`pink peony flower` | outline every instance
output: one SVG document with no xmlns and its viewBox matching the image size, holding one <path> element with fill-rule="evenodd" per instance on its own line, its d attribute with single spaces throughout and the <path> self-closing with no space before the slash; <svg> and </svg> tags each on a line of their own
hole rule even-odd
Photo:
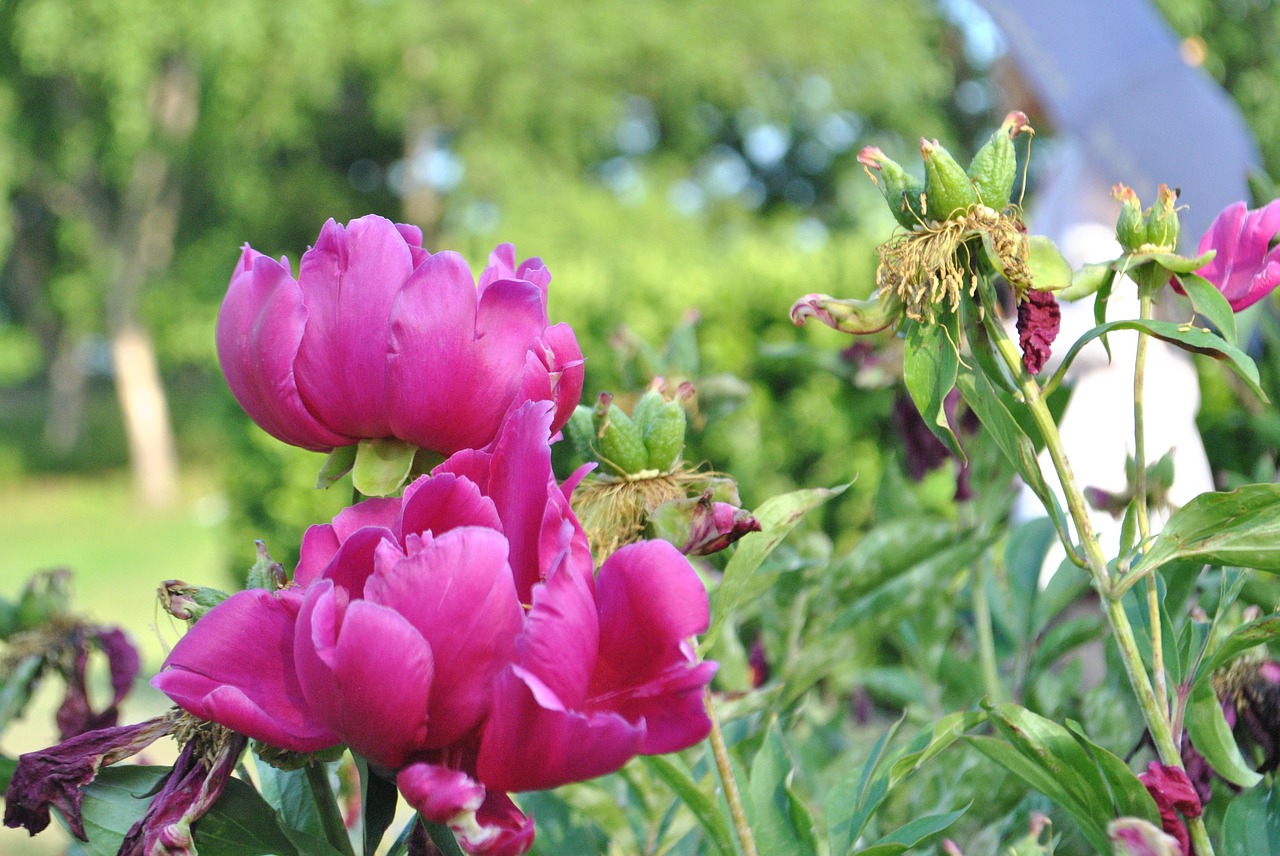
<svg viewBox="0 0 1280 856">
<path fill-rule="evenodd" d="M 1265 297 L 1280 284 L 1280 249 L 1273 245 L 1280 230 L 1280 200 L 1276 200 L 1260 209 L 1248 210 L 1244 202 L 1237 202 L 1223 210 L 1215 219 L 1199 243 L 1199 253 L 1216 250 L 1215 258 L 1197 272 L 1211 282 L 1227 299 L 1233 311 L 1239 312 Z M 1175 288 L 1182 292 L 1175 279 Z"/>
<path fill-rule="evenodd" d="M 533 827 L 504 792 L 551 787 L 612 772 L 636 754 L 676 751 L 703 739 L 711 727 L 701 700 L 716 664 L 698 662 L 688 639 L 708 627 L 707 593 L 688 562 L 666 542 L 644 542 L 619 550 L 594 575 L 588 543 L 567 502 L 575 480 L 561 488 L 552 476 L 548 438 L 554 416 L 551 403 L 529 402 L 511 412 L 489 451 L 461 450 L 407 488 L 402 498 L 371 499 L 344 510 L 332 522 L 307 531 L 293 586 L 277 592 L 245 591 L 212 609 L 179 641 L 153 683 L 186 710 L 288 751 L 311 752 L 344 742 L 395 781 L 407 800 L 431 822 L 449 823 L 470 853 L 520 854 L 530 847 Z"/>
<path fill-rule="evenodd" d="M 461 255 L 449 252 L 432 254 L 421 247 L 421 230 L 369 215 L 344 226 L 327 220 L 315 245 L 303 254 L 296 281 L 285 257 L 278 263 L 245 245 L 219 313 L 216 338 L 222 370 L 237 401 L 263 429 L 283 442 L 322 452 L 369 438 L 396 438 L 443 455 L 489 445 L 509 409 L 529 399 L 555 402 L 554 431 L 567 421 L 580 396 L 583 377 L 582 355 L 571 327 L 548 324 L 546 304 L 550 274 L 537 258 L 516 264 L 514 246 L 505 243 L 494 250 L 477 284 Z"/>
</svg>

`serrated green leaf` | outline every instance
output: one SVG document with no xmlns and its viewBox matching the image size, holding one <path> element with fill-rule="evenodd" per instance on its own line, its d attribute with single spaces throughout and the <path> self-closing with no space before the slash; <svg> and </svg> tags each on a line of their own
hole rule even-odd
<svg viewBox="0 0 1280 856">
<path fill-rule="evenodd" d="M 417 447 L 395 438 L 363 439 L 358 445 L 351 471 L 353 486 L 363 495 L 373 497 L 384 497 L 396 494 L 408 478 L 412 468 Z"/>
<path fill-rule="evenodd" d="M 949 813 L 922 816 L 911 821 L 878 841 L 870 847 L 857 851 L 857 856 L 896 856 L 921 845 L 926 840 L 944 831 L 969 810 L 971 803 L 962 808 Z"/>
<path fill-rule="evenodd" d="M 1210 492 L 1201 494 L 1173 513 L 1153 545 L 1134 566 L 1131 573 L 1137 575 L 1161 566 L 1175 559 L 1192 559 L 1203 563 L 1253 568 L 1271 573 L 1280 573 L 1280 484 L 1254 484 L 1228 492 Z"/>
<path fill-rule="evenodd" d="M 1280 615 L 1273 614 L 1248 623 L 1237 628 L 1229 634 L 1215 650 L 1203 659 L 1194 677 L 1194 684 L 1198 686 L 1211 677 L 1213 673 L 1245 651 L 1280 637 Z"/>
<path fill-rule="evenodd" d="M 708 835 L 710 841 L 721 856 L 734 856 L 735 851 L 728 822 L 721 811 L 715 799 L 700 788 L 677 756 L 641 756 L 640 761 L 653 773 L 671 788 L 690 810 Z"/>
<path fill-rule="evenodd" d="M 1186 707 L 1185 720 L 1186 728 L 1193 744 L 1209 763 L 1215 772 L 1224 779 L 1242 788 L 1252 788 L 1261 781 L 1261 776 L 1249 767 L 1241 754 L 1230 727 L 1226 721 L 1219 701 L 1210 684 L 1202 683 L 1191 693 Z"/>
<path fill-rule="evenodd" d="M 698 651 L 702 655 L 711 647 L 743 595 L 750 577 L 806 514 L 845 490 L 847 484 L 831 489 L 810 489 L 797 491 L 770 498 L 754 511 L 754 515 L 761 525 L 761 531 L 748 534 L 739 541 L 733 555 L 727 564 L 715 597 L 712 622 L 699 644 Z"/>
<path fill-rule="evenodd" d="M 1225 296 L 1209 281 L 1203 277 L 1193 273 L 1179 275 L 1179 282 L 1197 312 L 1217 328 L 1220 334 L 1228 342 L 1235 345 L 1237 341 L 1235 314 Z"/>
<path fill-rule="evenodd" d="M 907 334 L 903 369 L 905 383 L 910 395 L 926 424 L 960 462 L 966 461 L 966 457 L 947 419 L 944 406 L 946 397 L 955 386 L 959 366 L 958 343 L 958 321 L 955 313 L 948 312 L 941 316 L 936 323 L 915 323 Z"/>
</svg>

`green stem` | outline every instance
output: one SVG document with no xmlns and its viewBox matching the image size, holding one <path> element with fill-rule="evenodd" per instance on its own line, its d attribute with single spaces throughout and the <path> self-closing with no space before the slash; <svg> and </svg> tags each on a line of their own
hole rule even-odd
<svg viewBox="0 0 1280 856">
<path fill-rule="evenodd" d="M 987 597 L 986 578 L 988 569 L 986 557 L 980 557 L 974 564 L 972 579 L 972 601 L 981 669 L 985 693 L 990 702 L 995 703 L 1005 700 L 1004 688 L 1000 680 L 995 652 L 990 606 Z"/>
<path fill-rule="evenodd" d="M 354 856 L 353 848 L 334 793 L 330 783 L 329 774 L 326 765 L 316 760 L 305 767 L 307 781 L 312 792 L 325 834 L 327 840 L 339 853 Z"/>
<path fill-rule="evenodd" d="M 704 693 L 704 702 L 711 724 L 710 741 L 716 766 L 720 776 L 726 801 L 743 856 L 758 856 L 752 832 L 746 816 L 719 721 L 714 709 L 709 687 Z"/>
<path fill-rule="evenodd" d="M 1150 535 L 1146 462 L 1144 395 L 1145 379 L 1145 366 L 1150 336 L 1144 331 L 1139 331 L 1136 349 L 1133 388 L 1133 401 L 1135 452 L 1135 502 L 1136 516 L 1141 543 L 1146 543 Z M 1146 580 L 1146 596 L 1152 647 L 1152 672 L 1157 699 L 1168 720 L 1169 698 L 1163 652 L 1162 627 L 1157 580 L 1152 573 Z M 1151 317 L 1152 302 L 1149 289 L 1139 283 L 1140 319 L 1148 321 Z"/>
<path fill-rule="evenodd" d="M 1046 443 L 1076 528 L 1094 585 L 1103 596 L 1105 613 L 1117 644 L 1126 673 L 1161 762 L 1166 766 L 1182 768 L 1180 749 L 1172 734 L 1166 706 L 1160 704 L 1144 667 L 1132 627 L 1121 603 L 1112 594 L 1107 562 L 1091 523 L 1083 496 L 1076 482 L 1055 423 L 1044 401 L 1037 381 L 1024 370 L 1017 348 L 1009 338 L 995 310 L 989 286 L 979 286 L 984 308 L 984 322 L 995 350 L 1004 361 L 1017 383 L 1029 410 Z M 1200 856 L 1212 856 L 1213 850 L 1201 819 L 1187 819 L 1187 826 Z"/>
</svg>

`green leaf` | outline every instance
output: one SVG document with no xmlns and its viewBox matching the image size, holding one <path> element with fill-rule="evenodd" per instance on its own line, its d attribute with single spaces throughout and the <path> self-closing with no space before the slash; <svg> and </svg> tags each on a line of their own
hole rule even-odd
<svg viewBox="0 0 1280 856">
<path fill-rule="evenodd" d="M 1049 551 L 1058 540 L 1054 524 L 1049 518 L 1037 518 L 1026 522 L 1014 529 L 1010 535 L 1005 551 L 1005 565 L 1009 586 L 1007 611 L 1012 615 L 1011 636 L 1022 644 L 1034 638 L 1036 606 L 1040 590 L 1039 582 L 1043 566 Z M 994 575 L 988 575 L 989 587 L 995 587 L 996 581 Z"/>
<path fill-rule="evenodd" d="M 327 489 L 352 470 L 357 454 L 357 444 L 353 444 L 345 446 L 335 447 L 327 457 L 318 474 L 316 485 L 316 489 Z"/>
<path fill-rule="evenodd" d="M 1051 383 L 1058 383 L 1074 359 L 1085 344 L 1114 330 L 1123 329 L 1142 331 L 1188 351 L 1201 354 L 1224 361 L 1263 402 L 1269 400 L 1260 386 L 1257 366 L 1249 356 L 1218 335 L 1201 328 L 1169 321 L 1130 319 L 1100 324 L 1085 333 L 1075 342 L 1064 356 L 1062 364 L 1055 373 Z"/>
<path fill-rule="evenodd" d="M 424 817 L 423 822 L 430 840 L 442 856 L 466 856 L 449 827 L 444 824 L 428 822 Z"/>
<path fill-rule="evenodd" d="M 361 785 L 361 802 L 364 825 L 363 836 L 363 853 L 367 856 L 373 856 L 386 831 L 394 820 L 398 799 L 398 790 L 394 782 L 371 771 L 366 759 L 359 755 L 353 753 Z"/>
<path fill-rule="evenodd" d="M 1167 252 L 1132 253 L 1123 255 L 1112 263 L 1113 268 L 1120 273 L 1132 276 L 1138 266 L 1151 262 L 1174 274 L 1182 275 L 1191 273 L 1207 265 L 1216 256 L 1216 251 L 1211 250 L 1197 257 L 1189 257 Z"/>
<path fill-rule="evenodd" d="M 929 428 L 962 463 L 966 457 L 947 419 L 944 405 L 946 397 L 955 386 L 959 364 L 958 347 L 958 321 L 954 312 L 942 314 L 937 323 L 917 323 L 912 325 L 907 335 L 904 362 L 904 378 L 909 394 Z"/>
<path fill-rule="evenodd" d="M 346 852 L 335 848 L 326 835 L 323 818 L 305 768 L 284 770 L 273 767 L 255 756 L 255 766 L 263 798 L 273 807 L 281 829 L 299 850 L 309 856 L 345 856 Z"/>
<path fill-rule="evenodd" d="M 354 488 L 365 496 L 376 497 L 390 496 L 396 493 L 408 478 L 418 449 L 409 443 L 393 438 L 360 440 L 352 469 L 352 480 Z"/>
<path fill-rule="evenodd" d="M 934 724 L 931 730 L 921 733 L 913 742 L 907 753 L 897 760 L 890 769 L 887 785 L 892 788 L 909 775 L 917 771 L 928 762 L 948 748 L 966 732 L 987 718 L 984 711 L 963 711 L 945 715 Z"/>
<path fill-rule="evenodd" d="M 900 718 L 876 742 L 862 767 L 831 788 L 825 802 L 829 844 L 831 856 L 844 856 L 852 850 L 867 822 L 886 796 L 891 775 L 879 775 L 878 771 L 887 746 L 901 723 Z"/>
<path fill-rule="evenodd" d="M 14 759 L 0 756 L 0 792 L 7 791 L 9 783 L 16 769 L 18 759 Z"/>
<path fill-rule="evenodd" d="M 1106 626 L 1101 615 L 1084 615 L 1065 620 L 1049 629 L 1037 644 L 1028 669 L 1028 679 L 1053 665 L 1061 657 L 1083 644 L 1100 636 Z"/>
<path fill-rule="evenodd" d="M 711 647 L 743 595 L 750 577 L 806 514 L 845 490 L 847 484 L 831 489 L 810 489 L 797 491 L 770 498 L 753 512 L 761 527 L 761 531 L 748 534 L 739 541 L 733 555 L 727 564 L 716 596 L 712 623 L 699 644 L 698 651 L 702 655 Z"/>
<path fill-rule="evenodd" d="M 1060 291 L 1073 285 L 1073 273 L 1070 265 L 1050 238 L 1039 235 L 1032 235 L 1029 240 L 1029 254 L 1027 262 L 1034 288 L 1043 291 Z"/>
<path fill-rule="evenodd" d="M 1110 793 L 1096 764 L 1071 733 L 1061 725 L 1011 703 L 994 705 L 984 705 L 991 720 L 1008 743 L 992 738 L 969 738 L 976 748 L 1067 810 L 1099 852 L 1108 852 L 1109 845 L 1104 822 L 1113 814 Z"/>
<path fill-rule="evenodd" d="M 797 825 L 793 804 L 796 800 L 789 787 L 794 765 L 788 755 L 775 717 L 770 722 L 762 744 L 752 763 L 748 788 L 751 810 L 752 830 L 760 856 L 812 856 L 816 851 L 812 841 L 812 830 L 802 830 Z"/>
<path fill-rule="evenodd" d="M 709 839 L 721 856 L 734 856 L 735 852 L 729 825 L 716 800 L 697 785 L 678 756 L 655 756 L 640 756 L 640 761 L 653 773 L 671 788 L 690 810 L 708 835 Z"/>
<path fill-rule="evenodd" d="M 4 730 L 12 720 L 21 716 L 39 682 L 40 675 L 45 665 L 45 654 L 41 652 L 22 657 L 11 669 L 0 692 L 0 733 Z"/>
<path fill-rule="evenodd" d="M 299 856 L 300 853 L 280 829 L 272 809 L 253 788 L 238 779 L 232 778 L 216 803 L 193 829 L 196 848 L 209 856 Z M 133 765 L 108 768 L 101 771 L 95 781 L 83 790 L 82 816 L 89 841 L 78 846 L 86 856 L 115 856 L 127 832 L 143 816 L 149 803 L 148 796 L 172 768 Z"/>
<path fill-rule="evenodd" d="M 1270 789 L 1260 788 L 1240 795 L 1232 800 L 1225 814 L 1222 830 L 1222 853 L 1226 856 L 1280 856 L 1280 776 Z"/>
<path fill-rule="evenodd" d="M 1243 788 L 1251 788 L 1261 781 L 1261 776 L 1247 765 L 1236 743 L 1230 727 L 1226 721 L 1219 701 L 1211 685 L 1203 682 L 1190 695 L 1186 709 L 1185 718 L 1186 729 L 1195 747 L 1204 757 L 1216 773 L 1229 782 Z"/>
<path fill-rule="evenodd" d="M 1105 286 L 1109 291 L 1115 276 L 1115 272 L 1110 263 L 1086 264 L 1072 274 L 1071 285 L 1058 292 L 1057 296 L 1060 300 L 1073 301 L 1078 300 L 1100 291 Z"/>
<path fill-rule="evenodd" d="M 1066 720 L 1066 726 L 1094 761 L 1110 787 L 1114 814 L 1120 816 L 1138 817 L 1159 825 L 1160 821 L 1159 810 L 1149 792 L 1137 776 L 1122 759 L 1089 739 L 1080 725 L 1072 720 Z"/>
<path fill-rule="evenodd" d="M 1033 442 L 998 396 L 985 376 L 964 369 L 957 376 L 956 385 L 965 401 L 974 411 L 1006 458 L 1041 502 L 1062 539 L 1069 542 L 1070 538 L 1065 515 L 1055 495 L 1049 486 L 1040 467 Z"/>
<path fill-rule="evenodd" d="M 911 821 L 878 841 L 870 847 L 857 851 L 857 856 L 896 856 L 921 845 L 924 841 L 940 833 L 949 827 L 970 809 L 971 803 L 962 808 L 948 813 L 922 816 Z"/>
<path fill-rule="evenodd" d="M 1134 566 L 1131 573 L 1137 575 L 1161 566 L 1175 559 L 1193 559 L 1202 563 L 1245 567 L 1280 574 L 1280 484 L 1254 484 L 1228 492 L 1210 492 L 1201 494 L 1173 513 L 1153 545 Z"/>
<path fill-rule="evenodd" d="M 1280 637 L 1280 615 L 1273 614 L 1242 625 L 1229 634 L 1215 650 L 1202 661 L 1194 677 L 1194 684 L 1197 686 L 1212 676 L 1215 671 L 1234 659 L 1242 652 Z"/>
<path fill-rule="evenodd" d="M 1237 343 L 1235 314 L 1225 296 L 1209 281 L 1203 277 L 1193 273 L 1179 275 L 1179 282 L 1197 312 L 1216 327 L 1222 337 L 1233 346 Z"/>
</svg>

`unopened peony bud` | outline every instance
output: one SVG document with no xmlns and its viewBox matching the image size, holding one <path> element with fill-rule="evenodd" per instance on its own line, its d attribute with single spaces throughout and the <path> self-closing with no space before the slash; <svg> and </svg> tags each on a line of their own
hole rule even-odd
<svg viewBox="0 0 1280 856">
<path fill-rule="evenodd" d="M 1147 240 L 1147 226 L 1139 198 L 1133 189 L 1119 182 L 1111 188 L 1111 196 L 1122 205 L 1116 221 L 1116 237 L 1122 248 L 1127 252 L 1136 252 Z"/>
<path fill-rule="evenodd" d="M 657 537 L 670 542 L 686 555 L 707 555 L 724 549 L 748 533 L 761 530 L 760 524 L 750 513 L 727 503 L 713 501 L 711 491 L 707 491 L 701 497 L 670 500 L 657 507 L 648 518 L 649 530 Z"/>
<path fill-rule="evenodd" d="M 921 138 L 920 148 L 925 167 L 925 213 L 928 220 L 941 221 L 949 219 L 980 203 L 977 190 L 966 172 L 946 149 L 936 141 Z"/>
<path fill-rule="evenodd" d="M 868 146 L 861 150 L 857 158 L 871 179 L 878 185 L 896 220 L 905 227 L 912 228 L 924 221 L 924 212 L 921 199 L 924 192 L 924 184 L 887 156 L 878 147 Z M 879 179 L 872 170 L 881 173 Z"/>
</svg>

